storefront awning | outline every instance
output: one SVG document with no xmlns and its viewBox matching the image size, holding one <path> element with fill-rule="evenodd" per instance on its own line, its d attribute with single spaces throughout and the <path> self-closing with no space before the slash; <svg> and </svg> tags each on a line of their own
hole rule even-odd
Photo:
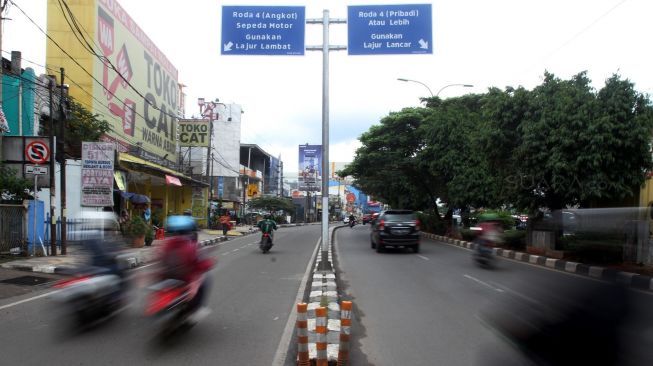
<svg viewBox="0 0 653 366">
<path fill-rule="evenodd" d="M 170 185 L 181 186 L 182 186 L 182 184 L 178 178 L 173 176 L 167 175 L 165 176 L 166 182 L 166 184 Z"/>
<path fill-rule="evenodd" d="M 166 183 L 169 184 L 181 186 L 181 179 L 191 183 L 192 185 L 203 186 L 208 186 L 208 183 L 202 182 L 169 168 L 125 153 L 119 153 L 119 161 L 128 163 L 133 165 L 137 165 L 161 173 L 166 176 Z M 167 176 L 171 176 L 177 179 L 177 184 L 168 182 Z"/>
</svg>

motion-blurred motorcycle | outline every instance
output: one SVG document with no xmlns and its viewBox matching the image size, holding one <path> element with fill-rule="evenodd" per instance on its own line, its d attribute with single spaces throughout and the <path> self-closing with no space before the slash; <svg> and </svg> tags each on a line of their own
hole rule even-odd
<svg viewBox="0 0 653 366">
<path fill-rule="evenodd" d="M 268 253 L 271 248 L 273 244 L 272 241 L 272 237 L 270 233 L 263 233 L 261 237 L 261 240 L 259 246 L 260 250 L 265 254 Z"/>
<path fill-rule="evenodd" d="M 87 238 L 83 243 L 84 248 L 90 252 L 89 263 L 78 268 L 66 270 L 70 277 L 57 282 L 53 285 L 58 291 L 54 292 L 52 299 L 59 304 L 59 321 L 63 322 L 62 328 L 73 330 L 79 330 L 93 325 L 114 315 L 126 305 L 126 294 L 128 286 L 128 281 L 125 272 L 130 266 L 129 255 L 120 251 L 122 243 L 119 234 L 119 226 L 117 218 L 114 213 L 99 212 L 86 215 L 88 223 L 84 230 Z"/>
<path fill-rule="evenodd" d="M 202 311 L 208 310 L 201 307 L 202 297 L 206 295 L 208 284 L 208 272 L 214 265 L 213 260 L 203 260 L 201 263 L 203 274 L 195 280 L 191 282 L 187 282 L 177 279 L 167 278 L 152 285 L 147 288 L 148 293 L 146 301 L 145 315 L 152 320 L 155 336 L 163 338 L 168 337 L 184 327 L 191 327 L 197 323 L 204 314 Z"/>
<path fill-rule="evenodd" d="M 53 287 L 59 290 L 53 294 L 53 299 L 60 307 L 60 320 L 67 330 L 82 330 L 109 318 L 118 313 L 126 304 L 126 296 L 127 280 L 121 275 L 122 267 L 119 273 L 110 268 L 89 266 L 85 268 L 75 270 L 71 277 L 57 282 Z"/>
</svg>

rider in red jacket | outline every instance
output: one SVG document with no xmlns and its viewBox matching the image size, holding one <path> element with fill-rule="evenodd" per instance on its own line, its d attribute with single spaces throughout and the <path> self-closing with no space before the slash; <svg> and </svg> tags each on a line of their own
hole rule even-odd
<svg viewBox="0 0 653 366">
<path fill-rule="evenodd" d="M 163 279 L 175 279 L 183 281 L 192 287 L 196 289 L 196 294 L 193 300 L 193 307 L 200 309 L 207 292 L 208 286 L 208 277 L 203 275 L 214 266 L 213 260 L 206 258 L 201 258 L 197 238 L 197 227 L 193 218 L 188 216 L 172 216 L 168 218 L 166 225 L 166 230 L 170 236 L 165 242 L 161 254 L 161 260 L 162 270 L 159 275 Z"/>
</svg>

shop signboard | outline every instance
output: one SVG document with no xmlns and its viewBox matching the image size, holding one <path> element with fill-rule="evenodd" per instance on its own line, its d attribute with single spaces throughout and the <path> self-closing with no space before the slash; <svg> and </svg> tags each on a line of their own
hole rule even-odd
<svg viewBox="0 0 653 366">
<path fill-rule="evenodd" d="M 82 142 L 81 193 L 81 205 L 86 206 L 101 207 L 114 205 L 113 198 L 114 164 L 114 144 L 102 142 Z"/>
<path fill-rule="evenodd" d="M 181 119 L 178 121 L 179 139 L 180 146 L 185 147 L 207 147 L 209 142 L 210 121 L 207 119 Z"/>
</svg>

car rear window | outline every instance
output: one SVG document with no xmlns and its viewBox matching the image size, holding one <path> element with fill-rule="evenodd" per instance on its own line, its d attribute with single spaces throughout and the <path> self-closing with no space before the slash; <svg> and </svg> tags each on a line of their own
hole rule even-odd
<svg viewBox="0 0 653 366">
<path fill-rule="evenodd" d="M 388 221 L 410 221 L 415 220 L 416 216 L 413 212 L 388 212 L 384 215 L 384 219 Z"/>
</svg>

